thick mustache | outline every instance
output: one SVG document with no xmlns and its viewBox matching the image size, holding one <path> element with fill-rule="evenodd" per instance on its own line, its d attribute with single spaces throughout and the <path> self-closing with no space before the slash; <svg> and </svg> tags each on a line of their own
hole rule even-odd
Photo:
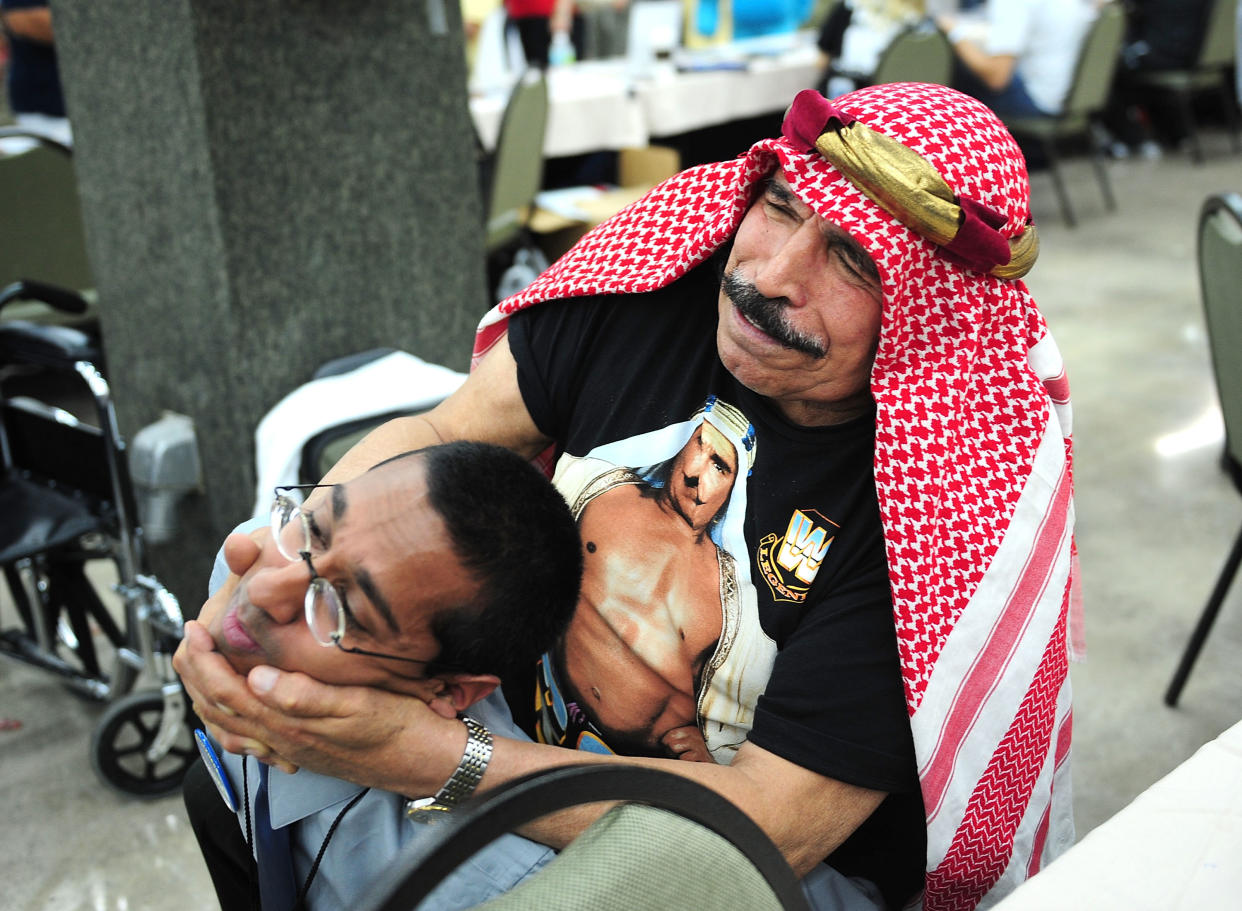
<svg viewBox="0 0 1242 911">
<path fill-rule="evenodd" d="M 742 315 L 748 319 L 762 331 L 786 347 L 819 359 L 826 355 L 825 345 L 819 340 L 799 331 L 789 324 L 785 312 L 791 305 L 787 298 L 768 298 L 759 293 L 753 284 L 741 276 L 736 268 L 726 275 L 723 282 L 723 291 Z"/>
</svg>

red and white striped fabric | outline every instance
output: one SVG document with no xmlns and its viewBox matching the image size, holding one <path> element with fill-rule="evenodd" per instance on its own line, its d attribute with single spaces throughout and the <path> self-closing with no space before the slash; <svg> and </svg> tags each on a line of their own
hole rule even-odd
<svg viewBox="0 0 1242 911">
<path fill-rule="evenodd" d="M 1069 390 L 1059 352 L 1024 283 L 967 271 L 943 258 L 936 247 L 877 206 L 818 154 L 798 151 L 784 139 L 763 140 L 734 161 L 693 168 L 673 178 L 593 231 L 524 291 L 504 301 L 480 323 L 475 356 L 481 356 L 501 336 L 508 313 L 547 299 L 652 290 L 679 278 L 731 236 L 746 210 L 757 180 L 779 165 L 795 193 L 822 217 L 848 230 L 869 252 L 880 271 L 884 293 L 882 331 L 870 383 L 877 406 L 875 477 L 884 526 L 901 662 L 927 816 L 928 852 L 924 908 L 940 911 L 993 903 L 1073 841 L 1068 760 L 1071 726 L 1067 631 L 1074 575 Z M 864 89 L 833 100 L 838 108 L 923 155 L 955 191 L 1005 215 L 1005 236 L 1017 234 L 1029 219 L 1029 187 L 1022 155 L 1002 124 L 980 103 L 942 86 L 895 84 Z"/>
</svg>

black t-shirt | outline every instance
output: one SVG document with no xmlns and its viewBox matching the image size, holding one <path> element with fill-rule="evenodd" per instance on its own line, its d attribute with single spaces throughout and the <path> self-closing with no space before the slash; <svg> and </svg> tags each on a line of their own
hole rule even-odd
<svg viewBox="0 0 1242 911">
<path fill-rule="evenodd" d="M 727 762 L 742 739 L 815 772 L 855 785 L 891 792 L 878 811 L 827 860 L 841 872 L 875 881 L 894 906 L 922 887 L 925 827 L 897 653 L 883 540 L 873 481 L 874 415 L 822 429 L 797 427 L 725 371 L 714 349 L 718 276 L 710 262 L 668 288 L 647 294 L 547 303 L 515 315 L 508 326 L 523 401 L 539 430 L 558 442 L 557 484 L 580 516 L 588 564 L 583 598 L 596 604 L 579 637 L 604 628 L 614 651 L 620 640 L 628 652 L 571 669 L 581 638 L 544 659 L 532 680 L 510 680 L 504 689 L 518 722 L 536 739 L 603 751 L 673 755 L 660 738 L 677 698 L 617 710 L 617 692 L 639 701 L 648 667 L 662 683 L 678 676 L 649 645 L 669 623 L 689 654 L 697 712 L 690 713 L 715 760 Z M 689 573 L 704 561 L 713 575 L 691 600 L 711 605 L 706 611 L 655 595 L 649 600 L 617 597 L 626 569 L 653 575 Z M 660 528 L 675 537 L 704 523 L 693 516 L 700 500 L 716 513 L 700 549 L 670 559 Z M 652 719 L 632 732 L 619 733 L 607 715 Z M 702 654 L 691 640 L 716 637 Z M 640 615 L 658 602 L 658 621 Z M 616 569 L 617 554 L 632 557 Z"/>
<path fill-rule="evenodd" d="M 7 74 L 9 104 L 14 113 L 37 113 L 64 118 L 66 111 L 57 66 L 56 54 L 54 46 L 8 34 L 11 55 Z M 11 10 L 48 7 L 46 0 L 0 0 L 0 10 Z"/>
<path fill-rule="evenodd" d="M 1131 40 L 1144 42 L 1143 53 L 1135 55 L 1138 69 L 1157 70 L 1184 68 L 1193 65 L 1202 48 L 1213 4 L 1210 0 L 1144 0 L 1136 5 L 1130 20 Z"/>
</svg>

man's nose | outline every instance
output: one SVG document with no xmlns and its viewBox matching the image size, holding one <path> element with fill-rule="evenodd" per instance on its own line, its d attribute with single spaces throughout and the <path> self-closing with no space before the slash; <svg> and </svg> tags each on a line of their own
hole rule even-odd
<svg viewBox="0 0 1242 911">
<path fill-rule="evenodd" d="M 801 306 L 809 300 L 806 291 L 809 283 L 823 277 L 821 273 L 825 267 L 826 244 L 817 224 L 812 220 L 807 220 L 782 240 L 780 244 L 764 262 L 754 277 L 754 287 L 767 298 L 783 298 L 793 306 Z"/>
<path fill-rule="evenodd" d="M 304 565 L 294 562 L 284 562 L 263 566 L 252 573 L 246 581 L 248 599 L 252 605 L 268 614 L 274 622 L 281 624 L 299 622 L 304 615 L 306 594 L 309 587 L 308 573 Z"/>
<path fill-rule="evenodd" d="M 693 489 L 699 485 L 699 479 L 697 475 L 684 475 L 684 483 L 686 487 Z"/>
</svg>

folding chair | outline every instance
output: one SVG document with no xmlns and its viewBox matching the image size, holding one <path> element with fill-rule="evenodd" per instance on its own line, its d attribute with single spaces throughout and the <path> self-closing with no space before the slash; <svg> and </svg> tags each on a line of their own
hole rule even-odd
<svg viewBox="0 0 1242 911">
<path fill-rule="evenodd" d="M 1242 342 L 1242 194 L 1229 192 L 1210 195 L 1201 207 L 1198 231 L 1198 261 L 1202 297 L 1216 384 L 1226 428 L 1224 464 L 1236 488 L 1242 494 L 1242 364 L 1237 355 Z M 1242 535 L 1240 531 L 1188 642 L 1164 698 L 1166 705 L 1175 706 L 1242 561 Z"/>
<path fill-rule="evenodd" d="M 1083 138 L 1090 144 L 1092 160 L 1108 211 L 1116 210 L 1116 205 L 1105 167 L 1105 154 L 1094 128 L 1096 120 L 1107 105 L 1123 43 L 1125 28 L 1125 14 L 1117 3 L 1103 6 L 1084 39 L 1075 68 L 1074 75 L 1061 112 L 1055 115 L 1004 118 L 1006 126 L 1015 137 L 1025 135 L 1038 141 L 1046 154 L 1051 175 L 1066 223 L 1072 227 L 1077 222 L 1061 175 L 1057 143 L 1068 138 Z"/>
<path fill-rule="evenodd" d="M 503 114 L 493 155 L 485 165 L 491 170 L 487 182 L 486 204 L 485 249 L 489 260 L 498 264 L 501 259 L 505 260 L 497 285 L 496 301 L 530 283 L 548 264 L 530 238 L 528 225 L 536 197 L 542 186 L 544 155 L 543 149 L 549 110 L 547 82 L 539 70 L 531 69 L 524 72 L 515 83 Z M 513 251 L 511 260 L 505 255 Z"/>
<path fill-rule="evenodd" d="M 874 85 L 897 82 L 916 82 L 948 85 L 952 74 L 954 55 L 952 46 L 943 32 L 928 23 L 921 23 L 907 27 L 896 35 L 880 56 L 875 70 L 865 83 Z"/>
<path fill-rule="evenodd" d="M 87 300 L 88 308 L 78 313 L 51 307 L 36 299 L 29 298 L 7 304 L 3 318 L 25 320 L 42 324 L 73 325 L 84 329 L 93 328 L 97 321 L 91 302 L 94 281 L 86 254 L 86 245 L 71 149 L 42 135 L 15 127 L 0 128 L 0 139 L 25 139 L 34 145 L 16 154 L 0 154 L 0 288 L 23 280 L 70 289 Z"/>
<path fill-rule="evenodd" d="M 1133 84 L 1175 96 L 1182 121 L 1190 143 L 1192 159 L 1200 164 L 1204 157 L 1191 102 L 1196 94 L 1209 91 L 1214 92 L 1219 100 L 1232 136 L 1234 151 L 1242 149 L 1235 99 L 1231 95 L 1229 80 L 1236 58 L 1235 19 L 1236 0 L 1215 0 L 1206 21 L 1201 47 L 1195 63 L 1186 69 L 1160 70 L 1137 70 L 1128 77 Z"/>
<path fill-rule="evenodd" d="M 759 827 L 731 802 L 695 782 L 664 771 L 618 765 L 584 765 L 553 769 L 522 778 L 467 805 L 447 824 L 444 839 L 406 852 L 385 881 L 378 883 L 363 907 L 371 911 L 408 911 L 418 905 L 455 868 L 493 840 L 549 813 L 600 801 L 628 801 L 607 813 L 539 872 L 505 894 L 479 907 L 494 911 L 565 911 L 588 908 L 598 911 L 659 911 L 678 906 L 700 906 L 729 911 L 809 911 L 801 886 L 781 854 Z M 697 900 L 687 900 L 687 876 L 693 876 Z"/>
</svg>

